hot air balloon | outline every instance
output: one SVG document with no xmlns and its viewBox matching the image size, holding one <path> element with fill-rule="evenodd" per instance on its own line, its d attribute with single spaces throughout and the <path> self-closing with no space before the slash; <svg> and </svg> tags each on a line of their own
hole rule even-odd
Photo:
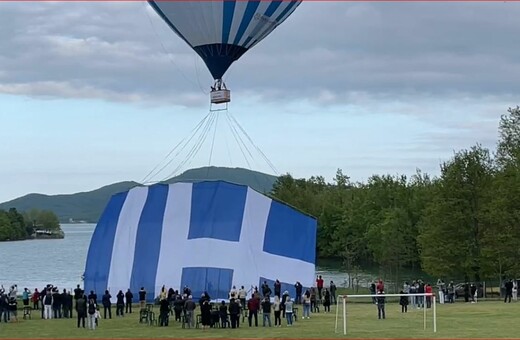
<svg viewBox="0 0 520 340">
<path fill-rule="evenodd" d="M 210 98 L 212 104 L 221 104 L 230 102 L 230 93 L 222 79 L 229 67 L 250 49 L 266 37 L 289 16 L 290 16 L 303 0 L 280 0 L 276 1 L 256 0 L 193 0 L 189 1 L 169 0 L 147 1 L 159 15 L 179 37 L 183 39 L 202 59 L 215 80 L 214 86 L 211 87 Z"/>
</svg>

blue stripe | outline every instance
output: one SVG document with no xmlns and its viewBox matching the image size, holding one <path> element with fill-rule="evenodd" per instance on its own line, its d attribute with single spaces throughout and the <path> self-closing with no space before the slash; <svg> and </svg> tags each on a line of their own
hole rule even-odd
<svg viewBox="0 0 520 340">
<path fill-rule="evenodd" d="M 291 258 L 315 264 L 317 223 L 316 219 L 309 217 L 282 203 L 276 201 L 272 201 L 267 221 L 263 249 L 264 251 L 272 254 Z"/>
<path fill-rule="evenodd" d="M 265 12 L 264 15 L 268 17 L 271 17 L 278 8 L 278 7 L 283 3 L 281 2 L 285 0 L 282 0 L 278 1 L 273 1 L 269 6 Z"/>
<path fill-rule="evenodd" d="M 236 3 L 236 1 L 224 1 L 223 14 L 223 23 L 222 42 L 223 44 L 227 44 L 229 40 L 229 37 L 232 25 L 233 19 Z"/>
<path fill-rule="evenodd" d="M 129 191 L 113 195 L 99 220 L 91 239 L 86 262 L 84 277 L 84 288 L 88 293 L 91 289 L 101 294 L 108 287 L 108 277 L 109 275 L 114 241 L 120 214 Z"/>
<path fill-rule="evenodd" d="M 175 26 L 168 17 L 167 17 L 156 3 L 155 1 L 148 0 L 149 5 L 155 10 L 158 14 L 168 25 L 176 34 L 186 42 L 189 46 L 193 48 L 193 46 Z"/>
<path fill-rule="evenodd" d="M 287 13 L 293 9 L 293 7 L 301 2 L 301 0 L 297 0 L 295 1 L 291 1 L 291 2 L 281 14 L 276 18 L 276 22 L 277 21 L 279 25 L 281 23 L 279 22 Z"/>
<path fill-rule="evenodd" d="M 182 269 L 181 280 L 181 288 L 188 286 L 191 290 L 193 299 L 195 300 L 199 299 L 204 292 L 208 293 L 211 299 L 227 299 L 232 286 L 233 276 L 234 272 L 232 269 L 224 268 L 198 267 L 186 267 Z"/>
<path fill-rule="evenodd" d="M 203 238 L 210 238 L 238 242 L 240 237 L 247 193 L 247 187 L 224 182 L 208 182 L 193 183 L 190 225 L 188 239 Z"/>
<path fill-rule="evenodd" d="M 159 260 L 163 222 L 169 187 L 168 185 L 157 184 L 149 187 L 147 199 L 142 212 L 137 231 L 133 267 L 130 283 L 130 288 L 136 293 L 142 286 L 147 290 L 147 301 L 153 301 L 155 294 L 155 282 Z"/>
<path fill-rule="evenodd" d="M 247 28 L 251 22 L 256 11 L 261 1 L 257 0 L 253 0 L 255 1 L 248 1 L 248 3 L 243 17 L 233 44 L 238 45 L 244 34 Z"/>
<path fill-rule="evenodd" d="M 281 24 L 282 20 L 290 11 L 294 11 L 296 9 L 295 6 L 296 5 L 301 3 L 301 0 L 295 0 L 297 1 L 292 1 L 282 12 L 275 20 L 276 24 L 275 26 L 271 27 L 268 31 L 264 32 L 261 36 L 255 37 L 255 38 L 254 42 L 247 48 L 250 48 L 255 45 L 273 31 L 277 26 Z M 272 13 L 268 14 L 267 13 L 273 4 L 271 4 L 265 14 L 267 16 L 270 18 L 274 13 L 274 10 Z M 247 46 L 251 39 L 247 38 L 249 39 L 244 43 L 244 46 Z M 275 11 L 279 6 L 280 4 L 279 3 L 277 7 L 276 5 Z M 281 0 L 285 2 L 287 1 L 283 0 Z"/>
</svg>

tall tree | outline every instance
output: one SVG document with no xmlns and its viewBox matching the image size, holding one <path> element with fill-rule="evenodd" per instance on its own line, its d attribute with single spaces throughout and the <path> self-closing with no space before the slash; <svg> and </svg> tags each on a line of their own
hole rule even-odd
<svg viewBox="0 0 520 340">
<path fill-rule="evenodd" d="M 440 182 L 433 194 L 433 201 L 428 206 L 421 222 L 420 234 L 418 240 L 421 251 L 421 258 L 424 270 L 433 275 L 439 276 L 463 274 L 466 279 L 473 278 L 480 282 L 481 266 L 481 257 L 482 221 L 484 210 L 486 193 L 490 186 L 493 174 L 493 164 L 488 150 L 478 145 L 468 150 L 464 150 L 456 153 L 454 159 L 442 165 Z"/>
</svg>

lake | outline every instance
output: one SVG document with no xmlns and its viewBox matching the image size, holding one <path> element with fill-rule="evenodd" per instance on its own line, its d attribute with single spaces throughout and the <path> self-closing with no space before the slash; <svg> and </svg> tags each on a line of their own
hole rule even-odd
<svg viewBox="0 0 520 340">
<path fill-rule="evenodd" d="M 61 227 L 65 234 L 65 239 L 48 239 L 5 242 L 0 242 L 0 283 L 6 288 L 16 283 L 20 292 L 26 287 L 33 291 L 35 287 L 39 289 L 50 283 L 60 288 L 73 289 L 78 284 L 83 285 L 81 278 L 84 271 L 89 244 L 96 225 L 92 224 L 62 224 Z M 319 260 L 316 271 L 316 275 L 322 275 L 327 284 L 332 279 L 338 287 L 347 287 L 349 275 L 342 269 L 340 261 Z M 370 280 L 378 278 L 378 268 L 364 270 L 358 277 L 360 287 L 368 287 Z M 434 283 L 433 279 L 421 272 L 407 271 L 403 273 L 402 279 L 408 279 L 422 278 Z M 390 288 L 393 284 L 392 280 L 384 280 Z"/>
<path fill-rule="evenodd" d="M 82 284 L 81 277 L 84 271 L 88 249 L 93 232 L 96 224 L 62 224 L 62 228 L 65 234 L 65 239 L 27 240 L 23 241 L 5 242 L 0 243 L 0 283 L 6 288 L 13 284 L 18 283 L 19 291 L 26 287 L 33 291 L 35 287 L 39 289 L 50 283 L 60 288 L 73 289 L 78 284 Z M 326 283 L 332 280 L 339 286 L 344 286 L 348 275 L 333 267 L 335 262 L 328 262 L 325 266 L 317 268 L 317 275 L 322 275 Z"/>
</svg>

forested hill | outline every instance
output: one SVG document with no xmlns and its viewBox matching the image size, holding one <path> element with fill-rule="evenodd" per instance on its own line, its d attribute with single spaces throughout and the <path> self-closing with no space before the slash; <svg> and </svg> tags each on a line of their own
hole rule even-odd
<svg viewBox="0 0 520 340">
<path fill-rule="evenodd" d="M 76 221 L 83 221 L 93 223 L 97 222 L 108 201 L 113 194 L 127 190 L 138 185 L 138 183 L 131 181 L 125 181 L 108 185 L 92 191 L 72 194 L 55 195 L 31 194 L 0 204 L 0 209 L 8 210 L 11 208 L 15 208 L 20 211 L 28 211 L 32 209 L 49 210 L 54 212 L 59 218 L 60 222 L 69 222 L 70 218 Z M 275 176 L 259 172 L 238 168 L 210 167 L 202 167 L 204 168 L 191 169 L 165 182 L 169 183 L 180 182 L 195 182 L 205 180 L 222 180 L 239 184 L 247 185 L 261 192 L 269 192 L 272 188 L 276 180 Z"/>
<path fill-rule="evenodd" d="M 29 211 L 33 209 L 48 210 L 54 212 L 58 217 L 61 222 L 69 222 L 70 218 L 76 221 L 96 222 L 108 202 L 109 198 L 116 193 L 127 190 L 137 185 L 137 182 L 121 182 L 105 186 L 92 191 L 72 194 L 51 195 L 39 194 L 29 194 L 5 203 L 0 204 L 0 209 L 8 210 L 14 208 L 20 211 Z"/>
</svg>

